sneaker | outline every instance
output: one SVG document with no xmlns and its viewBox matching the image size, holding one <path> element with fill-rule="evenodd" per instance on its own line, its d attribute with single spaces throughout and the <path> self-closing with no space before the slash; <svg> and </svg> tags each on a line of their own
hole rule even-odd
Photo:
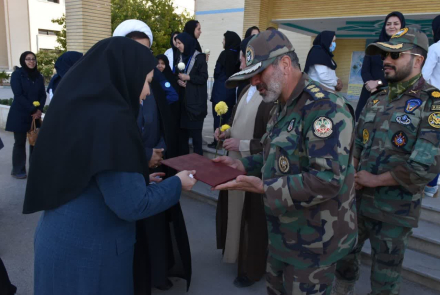
<svg viewBox="0 0 440 295">
<path fill-rule="evenodd" d="M 11 176 L 17 179 L 26 179 L 27 177 L 26 173 L 22 173 L 13 175 Z"/>
<path fill-rule="evenodd" d="M 431 197 L 435 197 L 434 196 L 436 193 L 438 189 L 438 186 L 432 186 L 434 187 L 429 186 L 425 186 L 424 192 L 425 196 Z"/>
</svg>

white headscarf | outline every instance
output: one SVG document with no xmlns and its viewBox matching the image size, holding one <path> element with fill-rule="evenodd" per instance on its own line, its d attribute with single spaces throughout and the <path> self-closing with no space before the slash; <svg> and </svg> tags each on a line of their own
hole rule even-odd
<svg viewBox="0 0 440 295">
<path fill-rule="evenodd" d="M 146 34 L 150 40 L 150 48 L 153 44 L 153 35 L 151 30 L 149 26 L 143 22 L 139 20 L 131 19 L 132 20 L 127 20 L 118 25 L 113 34 L 114 37 L 119 36 L 124 37 L 130 33 L 136 31 L 142 32 Z"/>
</svg>

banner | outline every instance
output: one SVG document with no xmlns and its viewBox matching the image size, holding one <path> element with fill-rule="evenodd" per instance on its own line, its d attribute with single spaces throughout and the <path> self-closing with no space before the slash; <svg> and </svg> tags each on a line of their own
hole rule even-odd
<svg viewBox="0 0 440 295">
<path fill-rule="evenodd" d="M 365 55 L 365 51 L 354 51 L 352 54 L 352 59 L 351 63 L 349 80 L 348 85 L 348 89 L 346 98 L 350 100 L 358 100 L 361 94 L 364 83 L 362 79 L 361 72 L 363 62 Z"/>
</svg>

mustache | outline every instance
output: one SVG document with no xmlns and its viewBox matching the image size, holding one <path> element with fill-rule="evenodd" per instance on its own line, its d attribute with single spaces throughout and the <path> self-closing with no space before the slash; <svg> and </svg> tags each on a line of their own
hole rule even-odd
<svg viewBox="0 0 440 295">
<path fill-rule="evenodd" d="M 395 70 L 397 69 L 393 66 L 389 64 L 385 64 L 387 65 L 384 65 L 383 69 L 384 67 L 384 69 L 389 68 Z"/>
<path fill-rule="evenodd" d="M 257 85 L 256 86 L 257 90 L 259 91 L 265 89 L 266 89 L 265 85 L 261 83 Z"/>
</svg>

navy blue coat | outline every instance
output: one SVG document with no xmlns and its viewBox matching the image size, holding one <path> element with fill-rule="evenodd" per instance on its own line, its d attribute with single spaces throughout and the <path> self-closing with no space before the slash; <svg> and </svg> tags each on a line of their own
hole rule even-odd
<svg viewBox="0 0 440 295">
<path fill-rule="evenodd" d="M 26 71 L 20 67 L 11 75 L 11 87 L 14 95 L 14 99 L 8 115 L 6 126 L 6 131 L 22 133 L 25 133 L 29 131 L 32 123 L 32 119 L 31 115 L 40 109 L 42 112 L 46 101 L 46 95 L 43 76 L 39 75 L 37 79 L 33 82 L 29 77 Z M 40 106 L 37 108 L 33 105 L 34 101 L 40 101 Z"/>
<path fill-rule="evenodd" d="M 224 69 L 221 64 L 217 61 L 214 74 L 214 83 L 211 95 L 211 100 L 214 105 L 221 101 L 225 102 L 231 110 L 236 103 L 237 99 L 236 88 L 228 89 L 225 85 L 226 80 L 229 78 L 226 74 Z"/>
<path fill-rule="evenodd" d="M 146 186 L 144 178 L 140 173 L 108 171 L 99 173 L 91 180 L 89 186 L 75 199 L 53 210 L 46 210 L 42 215 L 35 233 L 34 288 L 34 295 L 81 295 L 85 294 L 102 295 L 133 295 L 133 266 L 134 246 L 136 239 L 136 225 L 135 221 L 152 216 L 169 208 L 178 202 L 181 192 L 181 182 L 177 176 L 171 177 L 158 184 Z"/>
</svg>

